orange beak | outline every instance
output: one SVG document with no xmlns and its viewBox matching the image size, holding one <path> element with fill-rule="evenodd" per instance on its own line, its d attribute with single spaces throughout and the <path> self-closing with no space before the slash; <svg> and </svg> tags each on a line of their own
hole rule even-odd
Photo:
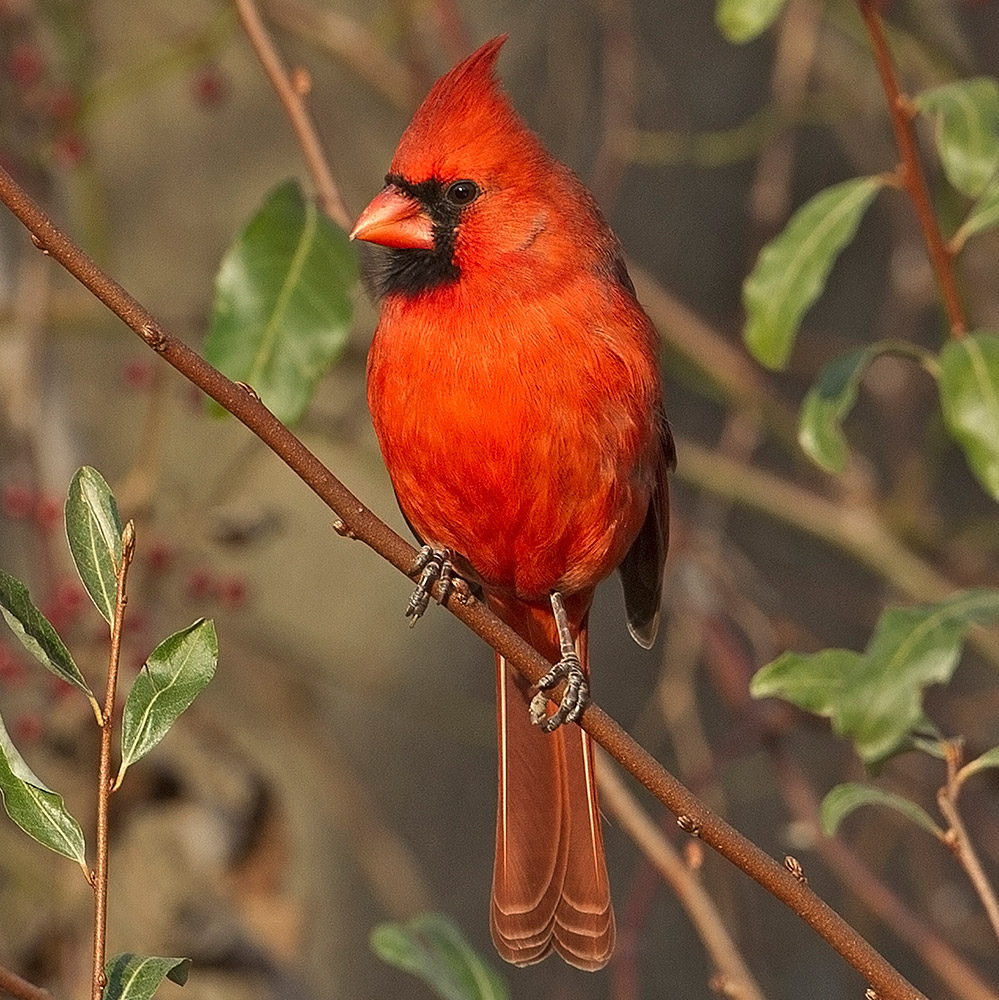
<svg viewBox="0 0 999 1000">
<path fill-rule="evenodd" d="M 434 249 L 433 223 L 417 200 L 393 184 L 388 184 L 370 203 L 361 214 L 349 236 L 350 240 L 359 239 L 393 248 Z"/>
</svg>

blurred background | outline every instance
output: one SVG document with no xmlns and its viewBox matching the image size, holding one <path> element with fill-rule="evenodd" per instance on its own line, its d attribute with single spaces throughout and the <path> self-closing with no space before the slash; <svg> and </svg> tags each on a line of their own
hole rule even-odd
<svg viewBox="0 0 999 1000">
<path fill-rule="evenodd" d="M 651 654 L 629 641 L 616 579 L 599 591 L 591 637 L 596 700 L 696 792 L 774 857 L 797 856 L 814 888 L 932 997 L 985 996 L 943 981 L 883 907 L 892 899 L 924 928 L 952 968 L 962 961 L 995 983 L 999 957 L 979 902 L 948 852 L 915 826 L 870 808 L 850 818 L 833 848 L 815 833 L 814 804 L 835 782 L 864 777 L 858 758 L 818 720 L 748 698 L 750 675 L 785 649 L 862 648 L 886 603 L 927 599 L 930 585 L 999 584 L 999 520 L 942 429 L 933 382 L 913 364 L 879 360 L 846 427 L 853 453 L 846 474 L 830 478 L 809 464 L 793 441 L 796 407 L 825 361 L 851 347 L 889 336 L 940 349 L 945 329 L 911 205 L 898 191 L 881 194 L 807 319 L 787 373 L 765 374 L 741 348 L 741 284 L 760 247 L 810 194 L 846 177 L 892 169 L 897 160 L 870 49 L 853 2 L 794 0 L 761 40 L 736 48 L 715 28 L 712 5 L 623 0 L 383 0 L 260 0 L 283 56 L 311 76 L 310 104 L 349 209 L 356 214 L 380 187 L 398 136 L 433 79 L 487 38 L 509 31 L 499 70 L 518 109 L 551 149 L 590 185 L 625 247 L 642 300 L 664 336 L 667 406 L 680 448 L 663 630 Z M 432 609 L 414 631 L 402 616 L 411 585 L 368 550 L 333 533 L 330 512 L 239 424 L 208 418 L 197 394 L 48 259 L 5 210 L 0 227 L 0 567 L 25 581 L 98 690 L 106 663 L 106 629 L 75 582 L 60 522 L 67 483 L 80 464 L 101 469 L 139 534 L 125 645 L 127 675 L 160 639 L 204 614 L 216 620 L 222 653 L 215 681 L 113 798 L 109 950 L 193 957 L 188 998 L 426 997 L 426 987 L 373 957 L 367 939 L 375 924 L 439 909 L 498 967 L 487 933 L 496 798 L 492 653 L 446 613 Z M 273 186 L 292 175 L 309 185 L 292 132 L 228 3 L 0 0 L 0 161 L 171 333 L 200 346 L 220 256 Z M 605 831 L 619 926 L 619 953 L 606 971 L 586 976 L 553 959 L 526 971 L 501 967 L 513 998 L 643 998 L 713 996 L 712 965 L 678 902 L 610 816 Z M 66 998 L 88 990 L 92 895 L 73 863 L 56 860 L 5 820 L 0 823 L 0 962 Z M 812 932 L 738 870 L 696 847 L 687 855 L 767 998 L 861 997 L 866 984 Z M 91 831 L 98 741 L 89 707 L 27 661 L 10 635 L 0 638 L 0 714 L 28 762 Z M 364 403 L 364 361 L 376 313 L 359 288 L 350 348 L 324 381 L 298 433 L 361 499 L 404 534 Z M 906 90 L 999 71 L 999 8 L 993 0 L 896 0 L 882 4 Z M 999 744 L 999 701 L 994 668 L 972 654 L 929 710 L 946 734 L 966 736 L 970 754 Z M 961 290 L 975 327 L 999 326 L 998 231 L 971 241 L 959 260 Z M 985 774 L 966 792 L 965 814 L 992 877 L 999 868 L 999 785 Z M 911 753 L 890 763 L 882 781 L 932 810 L 943 768 Z M 858 551 L 834 511 L 866 511 L 879 527 L 880 546 Z M 643 794 L 639 799 L 679 849 L 690 848 L 673 819 Z M 944 231 L 962 207 L 942 200 Z M 897 571 L 899 553 L 927 576 Z"/>
</svg>

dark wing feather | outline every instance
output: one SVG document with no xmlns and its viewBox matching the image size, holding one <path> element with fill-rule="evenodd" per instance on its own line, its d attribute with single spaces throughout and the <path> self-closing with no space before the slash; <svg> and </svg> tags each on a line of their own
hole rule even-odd
<svg viewBox="0 0 999 1000">
<path fill-rule="evenodd" d="M 669 491 L 667 474 L 675 467 L 676 459 L 674 442 L 668 423 L 662 416 L 660 422 L 661 449 L 653 492 L 645 521 L 639 533 L 619 567 L 623 585 L 629 632 L 643 648 L 650 648 L 657 636 L 665 560 L 668 547 L 669 519 Z"/>
</svg>

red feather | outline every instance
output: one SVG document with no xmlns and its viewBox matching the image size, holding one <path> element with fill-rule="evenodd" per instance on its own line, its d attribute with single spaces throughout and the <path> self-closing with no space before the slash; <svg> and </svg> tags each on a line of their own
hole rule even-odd
<svg viewBox="0 0 999 1000">
<path fill-rule="evenodd" d="M 655 635 L 668 525 L 667 473 L 673 450 L 662 409 L 655 330 L 635 299 L 618 242 L 579 179 L 550 156 L 514 111 L 492 75 L 503 37 L 490 41 L 436 82 L 399 142 L 385 189 L 361 215 L 352 235 L 390 248 L 383 280 L 385 295 L 368 362 L 368 399 L 377 436 L 403 512 L 422 541 L 453 552 L 459 571 L 481 584 L 490 606 L 552 662 L 560 656 L 549 600 L 553 590 L 564 596 L 580 659 L 587 666 L 587 615 L 596 583 L 621 566 L 631 633 L 647 646 Z M 614 944 L 614 921 L 604 860 L 589 738 L 573 725 L 548 735 L 530 724 L 526 683 L 497 657 L 500 781 L 491 929 L 501 956 L 520 965 L 538 960 L 554 949 L 573 965 L 594 970 L 607 962 Z"/>
</svg>

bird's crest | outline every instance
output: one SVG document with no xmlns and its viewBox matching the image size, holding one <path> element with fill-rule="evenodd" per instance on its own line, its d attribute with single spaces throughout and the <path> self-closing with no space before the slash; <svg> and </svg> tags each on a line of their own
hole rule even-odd
<svg viewBox="0 0 999 1000">
<path fill-rule="evenodd" d="M 510 161 L 515 150 L 518 159 L 543 154 L 539 142 L 516 113 L 496 78 L 495 66 L 500 50 L 508 36 L 504 34 L 490 40 L 436 81 L 401 138 L 391 165 L 391 171 L 415 183 L 432 178 L 446 180 L 492 172 Z"/>
</svg>

